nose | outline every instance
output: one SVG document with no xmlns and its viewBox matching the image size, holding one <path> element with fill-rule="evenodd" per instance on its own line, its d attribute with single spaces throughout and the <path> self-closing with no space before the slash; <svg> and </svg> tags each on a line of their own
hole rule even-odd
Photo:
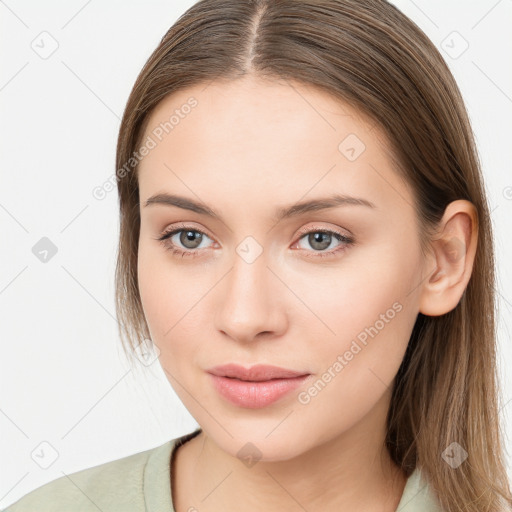
<svg viewBox="0 0 512 512">
<path fill-rule="evenodd" d="M 285 288 L 283 284 L 268 267 L 266 259 L 263 254 L 250 264 L 236 254 L 233 267 L 217 288 L 215 322 L 215 327 L 221 332 L 233 339 L 240 342 L 247 342 L 264 337 L 270 338 L 282 335 L 287 327 L 286 309 L 283 298 Z"/>
</svg>

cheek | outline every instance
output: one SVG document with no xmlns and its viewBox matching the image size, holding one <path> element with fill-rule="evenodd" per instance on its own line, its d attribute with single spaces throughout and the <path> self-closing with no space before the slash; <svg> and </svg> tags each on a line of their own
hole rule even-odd
<svg viewBox="0 0 512 512">
<path fill-rule="evenodd" d="M 286 269 L 281 269 L 285 281 L 293 284 L 294 293 L 306 303 L 310 311 L 308 317 L 310 326 L 315 326 L 325 343 L 324 347 L 328 350 L 342 348 L 360 334 L 363 340 L 365 329 L 376 324 L 380 331 L 400 330 L 402 321 L 408 328 L 410 321 L 403 318 L 414 315 L 415 297 L 411 292 L 417 286 L 420 273 L 419 256 L 410 247 L 407 251 L 386 241 L 368 248 L 359 248 L 340 261 L 339 265 L 315 269 L 307 274 L 302 272 L 286 273 Z M 316 320 L 311 313 L 315 313 Z"/>
<path fill-rule="evenodd" d="M 325 398 L 317 401 L 319 408 L 333 403 L 350 404 L 355 409 L 368 406 L 381 395 L 392 382 L 401 363 L 418 313 L 417 296 L 413 293 L 419 274 L 419 255 L 412 250 L 404 251 L 396 247 L 382 246 L 379 251 L 359 252 L 357 262 L 348 261 L 341 271 L 316 275 L 314 280 L 302 280 L 301 296 L 307 297 L 310 308 L 317 313 L 322 322 L 309 323 L 310 339 L 322 339 L 321 343 L 316 344 L 313 356 L 320 381 L 319 385 Z M 313 282 L 315 286 L 308 291 Z M 307 329 L 305 322 L 302 328 Z"/>
<path fill-rule="evenodd" d="M 195 266 L 180 266 L 162 249 L 149 247 L 143 244 L 139 245 L 138 265 L 138 283 L 141 300 L 147 324 L 153 341 L 160 350 L 162 361 L 166 361 L 170 353 L 174 354 L 185 351 L 192 352 L 196 345 L 203 337 L 200 332 L 205 330 L 200 318 L 206 317 L 201 307 L 204 306 L 200 299 L 205 296 L 209 288 L 208 279 L 208 273 Z M 185 339 L 187 343 L 179 343 Z"/>
<path fill-rule="evenodd" d="M 173 295 L 169 293 L 169 287 L 166 280 L 161 263 L 158 259 L 154 258 L 150 251 L 140 244 L 138 258 L 138 283 L 139 291 L 144 312 L 153 339 L 156 343 L 163 332 L 165 332 L 164 320 L 174 306 Z"/>
<path fill-rule="evenodd" d="M 315 361 L 317 377 L 300 397 L 301 410 L 309 419 L 311 427 L 325 430 L 326 439 L 337 431 L 348 429 L 372 410 L 385 394 L 391 392 L 394 379 L 403 359 L 418 311 L 414 303 L 404 290 L 403 281 L 409 277 L 397 268 L 386 273 L 365 272 L 367 279 L 363 279 L 363 274 L 351 277 L 351 284 L 332 294 L 330 303 L 326 303 L 323 318 L 337 335 L 325 335 L 325 329 L 318 328 L 318 333 L 323 332 L 322 343 L 316 344 L 314 352 L 309 354 Z M 324 418 L 329 418 L 330 427 L 326 430 Z M 331 300 L 336 296 L 340 300 Z"/>
</svg>

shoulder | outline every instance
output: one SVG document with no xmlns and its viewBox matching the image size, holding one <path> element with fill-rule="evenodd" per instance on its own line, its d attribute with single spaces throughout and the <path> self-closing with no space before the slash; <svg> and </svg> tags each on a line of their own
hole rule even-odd
<svg viewBox="0 0 512 512">
<path fill-rule="evenodd" d="M 25 495 L 21 499 L 7 507 L 3 512 L 43 512 L 47 511 L 58 512 L 70 511 L 77 512 L 127 510 L 146 510 L 144 492 L 144 481 L 146 468 L 149 460 L 155 457 L 162 461 L 169 455 L 175 440 L 171 440 L 157 447 L 69 474 L 47 483 Z"/>
</svg>

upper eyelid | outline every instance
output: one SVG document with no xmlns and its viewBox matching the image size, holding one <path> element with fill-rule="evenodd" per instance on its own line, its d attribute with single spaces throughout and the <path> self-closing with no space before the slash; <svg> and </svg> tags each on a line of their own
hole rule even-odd
<svg viewBox="0 0 512 512">
<path fill-rule="evenodd" d="M 194 226 L 186 224 L 187 225 L 179 225 L 179 224 L 168 228 L 164 228 L 161 232 L 161 236 L 165 236 L 171 234 L 171 233 L 176 234 L 176 232 L 188 230 L 192 231 L 196 231 L 201 233 L 209 237 L 210 238 L 212 238 L 206 231 L 200 228 L 198 228 Z"/>
<path fill-rule="evenodd" d="M 177 225 L 169 228 L 166 228 L 160 232 L 163 235 L 174 233 L 184 230 L 196 231 L 206 235 L 212 238 L 205 230 L 189 225 Z M 307 234 L 311 232 L 329 232 L 343 234 L 338 232 L 342 229 L 322 227 L 310 226 L 312 227 L 302 228 L 296 234 L 301 235 Z M 350 234 L 345 236 L 351 236 Z"/>
<path fill-rule="evenodd" d="M 298 233 L 301 237 L 306 234 L 313 232 L 326 232 L 331 233 L 338 234 L 347 238 L 352 238 L 353 235 L 345 228 L 334 228 L 315 226 L 310 226 L 299 229 Z M 346 231 L 345 235 L 342 231 Z"/>
</svg>

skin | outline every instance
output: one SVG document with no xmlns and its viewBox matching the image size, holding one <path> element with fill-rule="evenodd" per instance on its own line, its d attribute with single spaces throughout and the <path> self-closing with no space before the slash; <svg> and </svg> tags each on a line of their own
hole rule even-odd
<svg viewBox="0 0 512 512">
<path fill-rule="evenodd" d="M 251 77 L 191 87 L 164 98 L 149 118 L 144 139 L 192 96 L 199 102 L 143 159 L 139 167 L 141 227 L 139 244 L 138 281 L 145 315 L 162 367 L 175 391 L 202 429 L 202 433 L 178 449 L 174 460 L 172 490 L 176 512 L 227 510 L 253 510 L 338 510 L 391 512 L 397 509 L 406 481 L 405 474 L 392 463 L 384 444 L 392 384 L 402 360 L 418 313 L 441 315 L 455 308 L 469 280 L 476 247 L 476 215 L 472 204 L 463 200 L 449 204 L 428 255 L 421 253 L 412 191 L 393 169 L 385 136 L 372 122 L 349 105 L 307 85 Z M 276 365 L 313 374 L 305 385 L 276 402 L 260 409 L 241 408 L 224 400 L 213 387 L 206 369 L 231 362 L 248 367 L 258 363 Z M 298 402 L 298 393 L 309 389 L 351 346 L 352 341 L 397 303 L 402 307 L 366 345 L 306 404 Z M 345 205 L 305 213 L 276 222 L 274 210 L 301 201 L 330 196 L 335 192 L 368 200 L 375 206 Z M 145 204 L 150 197 L 164 193 L 183 196 L 214 208 L 222 220 L 166 204 Z M 200 244 L 173 235 L 174 246 L 186 252 L 199 251 L 196 257 L 175 255 L 157 238 L 172 228 L 182 229 L 185 222 L 185 232 L 196 229 L 205 233 Z M 355 240 L 349 245 L 332 236 L 323 246 L 299 230 L 304 228 L 311 232 L 334 230 Z M 250 235 L 263 251 L 251 264 L 237 253 L 237 247 Z M 366 149 L 353 161 L 338 146 L 350 134 L 355 134 Z M 236 454 L 250 441 L 262 457 L 249 468 Z"/>
</svg>

